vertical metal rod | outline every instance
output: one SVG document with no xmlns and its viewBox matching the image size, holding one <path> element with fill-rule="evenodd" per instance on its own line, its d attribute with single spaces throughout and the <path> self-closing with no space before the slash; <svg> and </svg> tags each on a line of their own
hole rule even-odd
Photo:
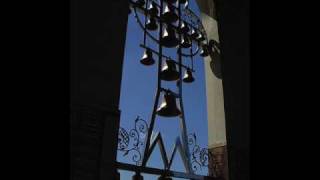
<svg viewBox="0 0 320 180">
<path fill-rule="evenodd" d="M 145 14 L 144 12 L 145 17 L 144 28 L 145 26 L 144 31 L 144 37 L 143 44 L 146 45 L 146 43 L 147 37 L 146 39 L 147 33 L 146 25 L 147 23 L 147 11 L 149 0 L 146 0 L 145 9 Z"/>
<path fill-rule="evenodd" d="M 179 60 L 179 71 L 180 75 L 179 88 L 179 93 L 180 97 L 179 99 L 181 111 L 181 121 L 180 125 L 182 130 L 181 135 L 182 137 L 183 147 L 185 151 L 187 159 L 187 172 L 191 174 L 193 174 L 192 166 L 191 165 L 190 154 L 188 144 L 187 128 L 186 127 L 184 111 L 182 93 L 182 65 L 181 67 L 182 61 L 182 53 L 181 44 L 179 44 L 178 52 Z M 181 5 L 179 1 L 178 4 L 178 9 L 179 23 L 178 27 L 181 27 L 182 22 L 181 19 Z M 180 43 L 182 38 L 182 34 L 180 32 L 179 34 L 179 43 Z"/>
<path fill-rule="evenodd" d="M 192 70 L 194 70 L 194 61 L 193 56 L 191 56 L 191 60 Z M 193 50 L 192 45 L 194 43 L 191 43 L 190 54 L 193 54 Z"/>
<path fill-rule="evenodd" d="M 159 101 L 160 94 L 161 90 L 161 81 L 160 76 L 162 64 L 162 49 L 163 51 L 162 44 L 160 43 L 158 44 L 159 50 L 158 70 L 157 89 L 155 99 L 155 103 L 153 109 L 152 116 L 150 122 L 150 126 L 148 130 L 147 138 L 146 139 L 144 152 L 143 157 L 142 166 L 145 167 L 147 162 L 147 154 L 149 153 L 149 149 L 151 137 L 154 127 L 156 116 L 156 112 Z M 160 20 L 159 35 L 159 39 L 161 43 L 161 41 L 163 30 L 163 24 Z M 160 0 L 160 16 L 162 15 L 163 11 L 163 0 Z"/>
</svg>

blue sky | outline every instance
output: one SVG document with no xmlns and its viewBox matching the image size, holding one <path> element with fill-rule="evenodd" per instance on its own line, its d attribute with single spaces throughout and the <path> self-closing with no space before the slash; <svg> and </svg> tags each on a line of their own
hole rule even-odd
<svg viewBox="0 0 320 180">
<path fill-rule="evenodd" d="M 121 117 L 121 121 L 120 126 L 128 130 L 134 128 L 134 120 L 138 115 L 149 123 L 152 113 L 157 84 L 157 56 L 153 55 L 156 62 L 153 66 L 144 66 L 139 62 L 145 50 L 139 46 L 143 41 L 143 32 L 135 21 L 132 13 L 129 17 L 124 61 L 120 103 Z M 204 63 L 204 59 L 197 55 L 194 59 L 194 67 L 196 72 L 193 74 L 195 78 L 195 82 L 188 84 L 183 83 L 183 98 L 187 129 L 188 133 L 196 133 L 198 140 L 198 144 L 202 147 L 207 147 L 208 136 L 207 127 L 207 120 L 206 97 L 205 86 Z M 164 118 L 157 115 L 154 131 L 162 133 L 167 153 L 170 154 L 176 138 L 180 136 L 179 125 L 180 121 L 178 117 L 174 118 Z M 158 148 L 155 150 L 147 166 L 162 168 L 163 166 Z M 177 156 L 178 158 L 174 160 L 172 170 L 183 171 L 183 167 L 181 159 Z M 169 82 L 163 81 L 163 87 L 177 92 L 176 82 Z M 176 57 L 176 51 L 174 48 L 170 49 L 164 48 L 164 55 L 170 56 L 175 59 Z M 121 152 L 118 152 L 118 161 L 132 164 L 131 157 L 123 157 Z M 199 10 L 194 0 L 190 0 L 190 8 L 199 16 Z M 131 179 L 132 173 L 125 172 L 121 172 L 121 180 L 127 180 Z M 147 41 L 148 46 L 156 50 L 157 46 L 150 38 Z M 155 180 L 154 176 L 145 176 L 145 180 Z M 191 65 L 190 59 L 184 59 L 184 64 Z M 206 171 L 198 173 L 201 174 L 206 174 Z M 143 21 L 143 16 L 139 16 L 141 17 Z M 162 101 L 162 95 L 160 101 Z"/>
</svg>

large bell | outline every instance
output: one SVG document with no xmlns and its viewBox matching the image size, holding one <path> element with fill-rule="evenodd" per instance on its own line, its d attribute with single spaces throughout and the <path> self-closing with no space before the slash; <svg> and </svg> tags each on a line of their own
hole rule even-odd
<svg viewBox="0 0 320 180">
<path fill-rule="evenodd" d="M 187 70 L 184 76 L 183 81 L 183 82 L 187 83 L 191 83 L 195 80 L 190 69 L 187 69 Z"/>
<path fill-rule="evenodd" d="M 209 46 L 207 45 L 203 45 L 200 52 L 200 56 L 205 57 L 209 56 Z"/>
<path fill-rule="evenodd" d="M 147 48 L 145 51 L 143 56 L 141 60 L 140 61 L 142 64 L 147 66 L 152 65 L 156 62 L 155 61 L 153 58 L 153 55 L 151 50 Z"/>
<path fill-rule="evenodd" d="M 181 46 L 184 48 L 189 48 L 193 45 L 191 45 L 191 41 L 189 37 L 188 36 L 184 34 L 182 37 L 181 42 Z"/>
<path fill-rule="evenodd" d="M 199 35 L 195 29 L 192 29 L 191 33 L 191 37 L 195 39 L 196 39 L 200 36 Z"/>
<path fill-rule="evenodd" d="M 179 41 L 176 34 L 175 30 L 171 27 L 168 26 L 168 27 L 164 29 L 163 34 L 161 40 L 162 45 L 163 45 L 170 48 L 175 47 L 179 44 Z"/>
<path fill-rule="evenodd" d="M 177 70 L 175 62 L 172 60 L 166 60 L 166 62 L 161 71 L 160 76 L 161 79 L 167 81 L 174 81 L 179 79 L 179 72 Z"/>
<path fill-rule="evenodd" d="M 150 17 L 147 22 L 146 27 L 148 30 L 154 31 L 158 29 L 158 26 L 156 21 L 155 18 L 151 17 Z"/>
<path fill-rule="evenodd" d="M 166 92 L 165 96 L 164 94 L 164 99 L 160 106 L 157 110 L 157 114 L 160 116 L 169 117 L 173 117 L 178 116 L 182 113 L 181 112 L 177 107 L 176 104 L 176 97 L 171 93 L 170 92 Z"/>
<path fill-rule="evenodd" d="M 179 18 L 177 14 L 176 15 L 174 7 L 169 5 L 165 5 L 165 7 L 164 11 L 162 15 L 162 18 L 168 23 L 172 23 L 176 22 Z"/>
<path fill-rule="evenodd" d="M 187 25 L 183 22 L 182 22 L 180 27 L 180 31 L 183 33 L 188 33 L 190 29 L 189 29 L 188 25 Z"/>
<path fill-rule="evenodd" d="M 153 1 L 150 5 L 148 9 L 148 13 L 152 16 L 154 17 L 158 15 L 159 11 L 157 6 L 155 2 Z"/>
</svg>

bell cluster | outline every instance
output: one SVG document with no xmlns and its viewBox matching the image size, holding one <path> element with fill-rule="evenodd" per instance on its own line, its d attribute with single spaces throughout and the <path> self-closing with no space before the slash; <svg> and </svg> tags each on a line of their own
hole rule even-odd
<svg viewBox="0 0 320 180">
<path fill-rule="evenodd" d="M 206 39 L 203 33 L 199 29 L 199 28 L 183 20 L 182 19 L 180 25 L 173 25 L 179 20 L 178 9 L 177 4 L 184 4 L 184 8 L 188 8 L 188 0 L 163 0 L 164 4 L 162 14 L 160 14 L 160 10 L 161 6 L 153 0 L 148 0 L 151 2 L 147 5 L 145 0 L 136 0 L 132 5 L 142 11 L 146 16 L 147 20 L 145 28 L 150 31 L 156 31 L 159 29 L 159 25 L 160 21 L 164 24 L 162 36 L 160 39 L 160 43 L 164 46 L 168 48 L 176 48 L 179 44 L 183 48 L 192 48 L 192 43 L 193 41 L 200 46 L 200 56 L 205 57 L 209 55 L 209 49 L 208 45 L 204 42 Z M 180 41 L 177 34 L 183 35 Z"/>
<path fill-rule="evenodd" d="M 158 52 L 146 46 L 146 35 L 148 31 L 159 31 L 159 37 L 156 42 L 162 47 L 171 48 L 179 48 L 178 55 L 182 57 L 181 49 L 189 49 L 192 53 L 193 43 L 197 44 L 200 51 L 200 56 L 205 57 L 209 55 L 209 47 L 206 42 L 208 42 L 203 33 L 199 28 L 187 22 L 181 18 L 181 5 L 184 8 L 188 8 L 188 0 L 158 0 L 161 2 L 157 4 L 156 0 L 150 0 L 146 2 L 145 0 L 136 0 L 131 2 L 131 7 L 145 15 L 144 38 L 144 45 L 142 46 L 145 50 L 140 62 L 142 65 L 149 66 L 156 64 L 153 55 L 156 54 L 160 57 L 165 57 L 166 59 L 159 71 L 159 81 L 177 81 L 177 86 L 181 88 L 181 80 L 185 83 L 193 83 L 195 80 L 192 74 L 193 68 L 192 69 L 174 61 L 169 57 L 164 56 Z M 164 90 L 164 99 L 156 112 L 159 116 L 170 117 L 180 116 L 184 113 L 176 106 L 176 98 L 182 98 L 169 90 Z M 177 68 L 177 65 L 186 69 L 183 77 L 180 81 L 180 73 Z M 195 55 L 190 55 L 191 57 Z"/>
</svg>

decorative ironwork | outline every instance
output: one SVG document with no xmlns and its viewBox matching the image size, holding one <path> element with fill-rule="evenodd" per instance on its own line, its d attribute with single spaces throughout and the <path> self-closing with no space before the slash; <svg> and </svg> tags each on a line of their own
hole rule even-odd
<svg viewBox="0 0 320 180">
<path fill-rule="evenodd" d="M 132 161 L 136 163 L 138 165 L 140 164 L 142 157 L 142 153 L 141 155 L 140 149 L 144 147 L 144 139 L 147 133 L 148 129 L 148 125 L 146 121 L 142 119 L 138 116 L 135 120 L 135 128 L 128 131 L 121 127 L 120 127 L 118 135 L 118 150 L 124 152 L 123 156 L 127 156 L 127 155 L 131 154 L 132 158 Z"/>
<path fill-rule="evenodd" d="M 213 172 L 213 174 L 217 174 L 214 171 L 214 164 L 211 163 L 214 162 L 214 157 L 212 153 L 210 152 L 208 148 L 202 148 L 198 145 L 197 140 L 195 133 L 191 134 L 189 134 L 188 139 L 188 144 L 190 149 L 191 147 L 192 151 L 191 155 L 192 157 L 192 167 L 195 173 L 196 172 L 202 171 L 203 168 L 207 168 L 209 172 Z"/>
<path fill-rule="evenodd" d="M 146 51 L 139 62 L 146 66 L 152 66 L 156 61 L 152 55 L 158 55 L 157 65 L 158 63 L 157 90 L 153 110 L 149 125 L 139 117 L 135 120 L 135 128 L 129 131 L 122 128 L 119 129 L 119 135 L 118 150 L 123 152 L 124 157 L 131 154 L 133 160 L 142 171 L 145 167 L 152 153 L 156 144 L 158 143 L 165 166 L 165 171 L 160 174 L 164 176 L 173 174 L 165 174 L 170 171 L 172 161 L 177 151 L 181 154 L 187 173 L 192 179 L 196 179 L 194 173 L 204 167 L 210 167 L 211 154 L 206 148 L 202 148 L 197 144 L 197 140 L 195 134 L 188 137 L 185 120 L 182 91 L 182 83 L 191 83 L 195 80 L 192 74 L 195 71 L 193 67 L 193 57 L 199 54 L 203 56 L 208 56 L 207 47 L 209 44 L 206 33 L 200 19 L 196 15 L 188 6 L 188 0 L 130 0 L 130 7 L 139 26 L 144 32 L 142 48 Z M 163 142 L 160 132 L 153 141 L 151 138 L 157 116 L 170 117 L 176 117 L 180 119 L 181 123 L 181 137 L 179 137 L 175 145 L 174 151 L 169 159 L 164 148 Z M 162 81 L 172 81 L 178 85 L 178 93 L 167 90 L 163 87 Z M 166 56 L 163 52 L 163 48 L 176 48 L 177 52 L 177 59 Z M 158 50 L 151 49 L 147 44 L 147 38 L 151 39 L 158 46 Z M 191 58 L 192 67 L 183 64 L 184 58 Z M 165 101 L 159 106 L 159 99 L 161 94 L 164 94 Z M 158 34 L 151 33 L 148 31 L 155 31 L 158 30 Z M 144 24 L 142 20 L 139 16 L 144 16 Z M 177 107 L 177 98 L 179 101 L 179 110 Z M 167 59 L 163 67 L 164 58 Z M 190 50 L 184 52 L 182 49 Z"/>
</svg>

